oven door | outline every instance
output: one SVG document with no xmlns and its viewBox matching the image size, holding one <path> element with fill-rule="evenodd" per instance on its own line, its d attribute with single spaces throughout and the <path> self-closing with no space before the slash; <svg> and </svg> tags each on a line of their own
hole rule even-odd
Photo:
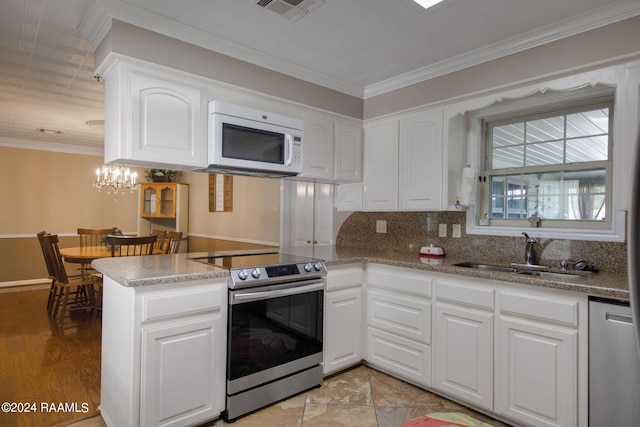
<svg viewBox="0 0 640 427">
<path fill-rule="evenodd" d="M 306 281 L 236 290 L 229 291 L 229 320 L 227 374 L 227 394 L 231 395 L 301 371 L 320 364 L 322 360 L 323 312 L 324 280 L 310 280 Z"/>
</svg>

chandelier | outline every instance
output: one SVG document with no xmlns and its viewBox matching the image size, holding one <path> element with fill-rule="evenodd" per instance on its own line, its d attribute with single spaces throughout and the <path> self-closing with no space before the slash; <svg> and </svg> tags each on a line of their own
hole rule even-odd
<svg viewBox="0 0 640 427">
<path fill-rule="evenodd" d="M 136 184 L 137 172 L 131 172 L 129 168 L 119 166 L 107 165 L 103 165 L 103 167 L 96 170 L 96 178 L 92 186 L 100 191 L 105 187 L 107 194 L 113 193 L 117 194 L 120 192 L 124 194 L 127 189 L 132 193 L 140 186 Z"/>
</svg>

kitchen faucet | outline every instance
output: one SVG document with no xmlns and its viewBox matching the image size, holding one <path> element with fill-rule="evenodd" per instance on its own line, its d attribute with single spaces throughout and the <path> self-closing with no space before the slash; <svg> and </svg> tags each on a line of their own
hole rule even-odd
<svg viewBox="0 0 640 427">
<path fill-rule="evenodd" d="M 534 244 L 538 242 L 537 239 L 528 236 L 527 232 L 522 232 L 522 235 L 524 235 L 526 239 L 525 260 L 525 264 L 528 265 L 535 265 L 534 258 Z"/>
</svg>

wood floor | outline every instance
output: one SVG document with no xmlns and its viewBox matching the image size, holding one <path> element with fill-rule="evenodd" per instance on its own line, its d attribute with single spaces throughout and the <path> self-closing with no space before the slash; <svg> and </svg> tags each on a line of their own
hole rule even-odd
<svg viewBox="0 0 640 427">
<path fill-rule="evenodd" d="M 0 290 L 0 402 L 3 406 L 0 412 L 0 426 L 6 427 L 21 426 L 45 427 L 66 425 L 74 421 L 97 415 L 100 395 L 101 320 L 92 321 L 90 314 L 74 313 L 71 320 L 66 320 L 62 329 L 49 319 L 46 309 L 48 285 L 22 290 L 10 289 Z"/>
</svg>

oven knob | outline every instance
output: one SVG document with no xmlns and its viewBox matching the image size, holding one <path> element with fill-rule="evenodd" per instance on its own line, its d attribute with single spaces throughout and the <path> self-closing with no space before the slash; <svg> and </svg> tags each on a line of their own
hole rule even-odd
<svg viewBox="0 0 640 427">
<path fill-rule="evenodd" d="M 243 269 L 242 270 L 238 272 L 238 278 L 241 280 L 246 280 L 248 276 L 247 270 Z"/>
<path fill-rule="evenodd" d="M 256 269 L 253 270 L 251 274 L 254 279 L 258 279 L 259 278 L 261 274 L 260 270 L 256 268 Z"/>
<path fill-rule="evenodd" d="M 322 268 L 322 264 L 319 262 L 318 262 L 314 264 L 314 267 L 316 271 L 320 271 Z"/>
<path fill-rule="evenodd" d="M 308 263 L 304 265 L 304 269 L 306 272 L 310 272 L 312 270 L 312 266 L 311 263 Z"/>
</svg>

